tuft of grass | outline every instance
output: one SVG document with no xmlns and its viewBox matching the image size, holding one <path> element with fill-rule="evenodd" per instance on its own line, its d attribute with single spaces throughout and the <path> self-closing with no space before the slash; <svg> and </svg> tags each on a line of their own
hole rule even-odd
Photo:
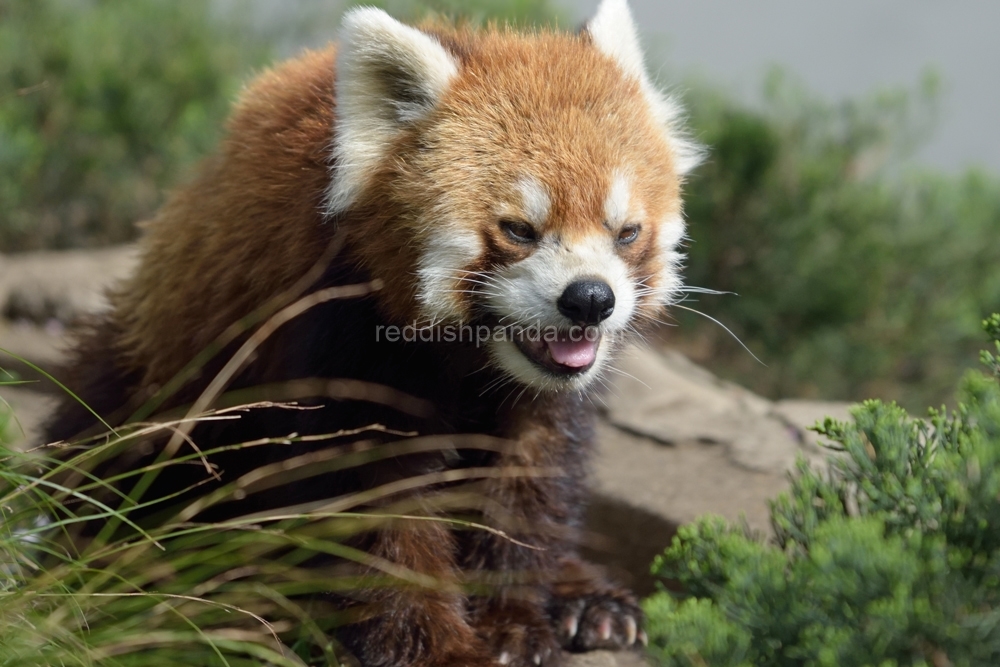
<svg viewBox="0 0 1000 667">
<path fill-rule="evenodd" d="M 287 645 L 286 635 L 310 632 L 320 638 L 319 647 L 331 643 L 302 605 L 291 598 L 295 586 L 316 584 L 316 576 L 287 563 L 283 569 L 275 567 L 307 518 L 264 524 L 201 525 L 189 522 L 168 521 L 142 530 L 129 517 L 129 513 L 156 503 L 169 503 L 169 497 L 131 504 L 112 491 L 110 482 L 92 478 L 71 488 L 64 479 L 85 470 L 88 459 L 120 444 L 113 436 L 107 442 L 67 458 L 45 447 L 29 452 L 0 450 L 0 645 L 1 665 L 197 665 L 304 664 Z M 91 541 L 84 549 L 78 535 L 84 523 L 101 520 L 133 527 L 112 539 Z"/>
<path fill-rule="evenodd" d="M 260 522 L 206 525 L 169 520 L 153 528 L 141 529 L 128 517 L 132 511 L 171 500 L 164 498 L 135 503 L 111 493 L 111 482 L 92 478 L 71 488 L 62 480 L 70 473 L 80 474 L 94 457 L 120 443 L 114 438 L 69 458 L 51 456 L 48 447 L 26 453 L 3 451 L 0 460 L 0 559 L 5 564 L 0 599 L 0 642 L 3 665 L 259 664 L 300 665 L 304 662 L 285 644 L 284 636 L 306 632 L 316 636 L 318 646 L 332 646 L 324 628 L 318 627 L 311 614 L 289 596 L 318 585 L 316 575 L 297 567 L 280 553 L 293 545 L 303 526 L 314 522 L 304 516 L 268 524 Z M 80 551 L 79 528 L 96 519 L 132 526 L 133 531 L 118 531 L 121 537 L 94 541 Z M 118 498 L 118 504 L 100 497 Z"/>
<path fill-rule="evenodd" d="M 89 472 L 101 461 L 152 437 L 166 438 L 187 420 L 129 425 L 84 446 L 51 445 L 24 452 L 0 448 L 0 666 L 52 665 L 282 665 L 339 665 L 341 656 L 332 632 L 349 617 L 328 596 L 381 587 L 438 588 L 449 584 L 371 556 L 348 543 L 363 532 L 391 526 L 396 530 L 421 521 L 445 521 L 460 529 L 499 531 L 454 516 L 455 512 L 467 511 L 474 495 L 460 486 L 415 502 L 406 492 L 442 482 L 453 483 L 501 474 L 531 474 L 521 470 L 474 469 L 428 476 L 306 506 L 289 507 L 207 524 L 194 519 L 203 509 L 277 486 L 403 454 L 440 449 L 445 444 L 433 438 L 407 438 L 388 445 L 356 440 L 367 432 L 386 432 L 380 426 L 319 436 L 269 439 L 201 451 L 192 450 L 102 479 Z M 177 495 L 148 499 L 121 492 L 122 486 L 179 465 L 205 465 L 216 452 L 308 440 L 318 445 L 309 455 L 257 470 L 211 492 L 177 504 Z M 222 419 L 274 403 L 206 411 L 196 421 Z M 162 507 L 155 520 L 133 521 L 132 514 Z M 500 443 L 471 438 L 461 446 L 497 448 Z"/>
</svg>

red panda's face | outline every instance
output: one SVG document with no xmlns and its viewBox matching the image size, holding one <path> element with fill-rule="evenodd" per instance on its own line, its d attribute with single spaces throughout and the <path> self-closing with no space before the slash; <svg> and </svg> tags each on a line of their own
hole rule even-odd
<svg viewBox="0 0 1000 667">
<path fill-rule="evenodd" d="M 516 380 L 538 387 L 582 386 L 598 375 L 615 348 L 638 326 L 658 317 L 664 305 L 676 297 L 680 283 L 677 245 L 683 235 L 677 177 L 670 146 L 647 107 L 637 82 L 625 80 L 612 62 L 581 41 L 536 39 L 515 45 L 503 44 L 504 56 L 488 59 L 493 71 L 478 71 L 471 62 L 458 77 L 421 139 L 433 148 L 412 155 L 406 173 L 427 193 L 416 230 L 419 247 L 417 300 L 424 318 L 437 322 L 482 321 L 505 329 L 488 342 L 492 359 Z"/>
<path fill-rule="evenodd" d="M 638 54 L 624 1 L 608 0 L 582 35 L 543 34 L 522 36 L 504 32 L 428 34 L 396 24 L 377 23 L 383 37 L 400 27 L 399 41 L 413 40 L 407 58 L 425 57 L 418 86 L 411 81 L 390 114 L 400 123 L 368 195 L 376 190 L 397 219 L 384 230 L 406 237 L 404 253 L 411 252 L 408 299 L 413 317 L 426 324 L 488 326 L 491 333 L 484 341 L 495 364 L 519 383 L 545 390 L 580 389 L 599 376 L 617 347 L 637 329 L 659 318 L 664 307 L 677 298 L 681 283 L 678 245 L 684 235 L 679 180 L 694 160 L 693 148 L 676 132 L 676 108 L 653 91 L 640 66 L 628 58 Z M 341 143 L 339 159 L 356 161 L 366 154 Z M 349 201 L 352 193 L 335 182 L 331 197 Z M 398 77 L 382 88 L 384 96 L 401 85 Z M 338 86 L 339 97 L 350 90 L 350 83 Z"/>
</svg>

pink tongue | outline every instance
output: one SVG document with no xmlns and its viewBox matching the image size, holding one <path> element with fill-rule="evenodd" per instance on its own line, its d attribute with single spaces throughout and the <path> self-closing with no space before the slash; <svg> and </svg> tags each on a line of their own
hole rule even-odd
<svg viewBox="0 0 1000 667">
<path fill-rule="evenodd" d="M 593 362 L 596 356 L 597 342 L 588 340 L 583 336 L 580 341 L 565 340 L 547 341 L 548 349 L 552 358 L 555 362 L 568 367 L 579 368 L 587 366 Z"/>
</svg>

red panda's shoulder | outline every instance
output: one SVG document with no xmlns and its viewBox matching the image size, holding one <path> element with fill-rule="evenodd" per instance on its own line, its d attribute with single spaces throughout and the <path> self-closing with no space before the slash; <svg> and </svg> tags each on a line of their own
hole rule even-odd
<svg viewBox="0 0 1000 667">
<path fill-rule="evenodd" d="M 175 191 L 147 227 L 138 272 L 120 287 L 114 299 L 117 324 L 125 334 L 120 346 L 136 367 L 144 369 L 147 383 L 163 383 L 229 325 L 296 281 L 322 254 L 332 226 L 323 224 L 323 203 L 329 180 L 329 154 L 334 128 L 334 47 L 308 52 L 262 73 L 244 89 L 233 109 L 222 142 L 191 182 Z"/>
</svg>

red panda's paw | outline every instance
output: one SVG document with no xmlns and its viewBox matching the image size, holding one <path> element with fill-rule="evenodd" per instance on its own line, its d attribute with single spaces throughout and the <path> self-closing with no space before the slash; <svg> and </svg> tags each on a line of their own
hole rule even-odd
<svg viewBox="0 0 1000 667">
<path fill-rule="evenodd" d="M 561 663 L 561 647 L 549 620 L 538 606 L 529 603 L 511 601 L 504 604 L 496 603 L 477 614 L 475 624 L 478 634 L 488 645 L 498 665 L 509 667 L 558 667 Z"/>
<path fill-rule="evenodd" d="M 557 598 L 549 608 L 561 645 L 569 651 L 587 651 L 597 649 L 620 649 L 646 644 L 647 638 L 642 628 L 643 614 L 632 594 L 624 590 L 609 590 L 574 598 Z"/>
</svg>

